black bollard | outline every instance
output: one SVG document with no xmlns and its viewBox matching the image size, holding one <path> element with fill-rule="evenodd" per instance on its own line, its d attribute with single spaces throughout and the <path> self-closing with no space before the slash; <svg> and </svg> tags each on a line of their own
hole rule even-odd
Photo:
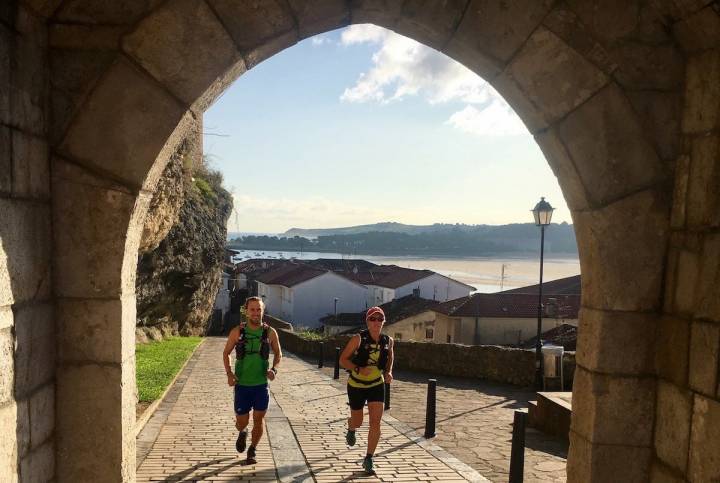
<svg viewBox="0 0 720 483">
<path fill-rule="evenodd" d="M 340 354 L 341 350 L 340 347 L 336 347 L 335 350 L 335 359 L 334 372 L 333 379 L 339 379 L 340 367 Z"/>
<path fill-rule="evenodd" d="M 424 438 L 431 438 L 435 436 L 436 405 L 436 379 L 428 379 L 427 401 L 426 410 L 426 420 Z"/>
<path fill-rule="evenodd" d="M 385 393 L 384 406 L 384 410 L 388 410 L 391 409 L 390 404 L 390 389 L 391 385 L 389 383 L 385 383 Z"/>
<path fill-rule="evenodd" d="M 523 411 L 515 410 L 514 416 L 512 436 L 511 457 L 510 464 L 509 483 L 523 483 L 524 465 L 525 433 L 526 415 Z"/>
<path fill-rule="evenodd" d="M 323 368 L 324 362 L 324 344 L 323 342 L 319 342 L 319 353 L 318 368 Z"/>
</svg>

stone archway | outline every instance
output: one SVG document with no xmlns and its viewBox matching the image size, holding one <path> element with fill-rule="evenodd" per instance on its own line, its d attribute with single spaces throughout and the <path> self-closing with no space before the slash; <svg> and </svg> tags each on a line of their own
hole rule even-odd
<svg viewBox="0 0 720 483">
<path fill-rule="evenodd" d="M 484 77 L 507 99 L 535 136 L 558 179 L 575 221 L 583 275 L 583 300 L 568 475 L 570 481 L 636 481 L 675 476 L 698 482 L 720 474 L 720 455 L 718 372 L 720 337 L 717 257 L 720 250 L 718 200 L 714 187 L 720 177 L 720 15 L 708 1 L 602 2 L 598 0 L 493 2 L 488 0 L 420 1 L 319 0 L 311 1 L 236 2 L 231 0 L 109 1 L 67 0 L 56 8 L 31 0 L 27 11 L 47 17 L 52 109 L 48 135 L 52 156 L 51 200 L 54 247 L 53 278 L 58 339 L 55 440 L 57 481 L 114 481 L 134 479 L 134 281 L 137 247 L 148 199 L 171 151 L 186 132 L 195 129 L 205 107 L 245 70 L 303 38 L 352 23 L 376 23 L 443 51 Z"/>
</svg>

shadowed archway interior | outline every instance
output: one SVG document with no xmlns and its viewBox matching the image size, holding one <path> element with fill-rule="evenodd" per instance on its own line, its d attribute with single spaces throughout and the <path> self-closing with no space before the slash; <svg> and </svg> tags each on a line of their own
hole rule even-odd
<svg viewBox="0 0 720 483">
<path fill-rule="evenodd" d="M 557 177 L 574 219 L 583 276 L 582 299 L 568 471 L 568 481 L 645 481 L 665 477 L 701 481 L 720 477 L 720 390 L 718 383 L 720 340 L 718 197 L 720 174 L 720 16 L 713 1 L 602 2 L 598 0 L 433 1 L 285 0 L 261 2 L 224 0 L 112 1 L 68 0 L 52 6 L 38 0 L 17 3 L 12 17 L 14 30 L 0 40 L 18 58 L 17 103 L 0 122 L 20 148 L 27 133 L 45 146 L 46 189 L 18 196 L 12 183 L 5 203 L 12 222 L 0 231 L 7 260 L 0 273 L 26 273 L 28 251 L 10 237 L 14 225 L 30 239 L 35 233 L 48 239 L 46 262 L 52 266 L 52 295 L 45 294 L 57 332 L 56 376 L 42 387 L 55 386 L 52 464 L 57 481 L 132 481 L 134 473 L 134 376 L 135 276 L 138 244 L 148 203 L 169 156 L 184 137 L 199 134 L 202 113 L 232 81 L 261 61 L 307 37 L 353 23 L 376 23 L 446 53 L 489 81 L 526 123 Z M 31 295 L 0 284 L 3 305 L 12 308 L 14 336 Z M 39 228 L 28 228 L 24 203 L 44 206 Z M 18 428 L 13 469 L 38 451 L 22 447 L 22 430 Z M 25 399 L 15 391 L 15 427 Z M 42 117 L 39 132 L 28 118 L 35 112 Z"/>
</svg>

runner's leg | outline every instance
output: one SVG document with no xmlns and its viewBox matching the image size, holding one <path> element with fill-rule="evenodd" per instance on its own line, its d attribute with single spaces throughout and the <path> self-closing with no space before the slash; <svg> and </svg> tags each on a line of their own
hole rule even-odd
<svg viewBox="0 0 720 483">
<path fill-rule="evenodd" d="M 263 419 L 267 411 L 261 411 L 253 410 L 253 424 L 251 442 L 251 446 L 256 447 L 261 438 L 263 434 Z"/>
<path fill-rule="evenodd" d="M 245 413 L 247 414 L 240 415 L 236 415 L 236 427 L 238 431 L 242 431 L 245 430 L 248 425 L 249 421 L 249 413 Z"/>
<path fill-rule="evenodd" d="M 369 422 L 368 445 L 367 450 L 367 454 L 371 455 L 374 454 L 376 448 L 379 440 L 381 431 L 380 426 L 384 408 L 384 402 L 368 402 Z"/>
</svg>

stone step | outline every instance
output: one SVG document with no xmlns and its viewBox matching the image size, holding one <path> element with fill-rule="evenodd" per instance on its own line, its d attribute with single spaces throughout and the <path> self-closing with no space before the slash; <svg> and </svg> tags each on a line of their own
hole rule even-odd
<svg viewBox="0 0 720 483">
<path fill-rule="evenodd" d="M 572 410 L 571 399 L 572 392 L 537 392 L 538 397 L 537 401 L 530 401 L 528 404 L 528 426 L 535 428 L 546 433 L 555 435 L 568 441 Z"/>
</svg>

